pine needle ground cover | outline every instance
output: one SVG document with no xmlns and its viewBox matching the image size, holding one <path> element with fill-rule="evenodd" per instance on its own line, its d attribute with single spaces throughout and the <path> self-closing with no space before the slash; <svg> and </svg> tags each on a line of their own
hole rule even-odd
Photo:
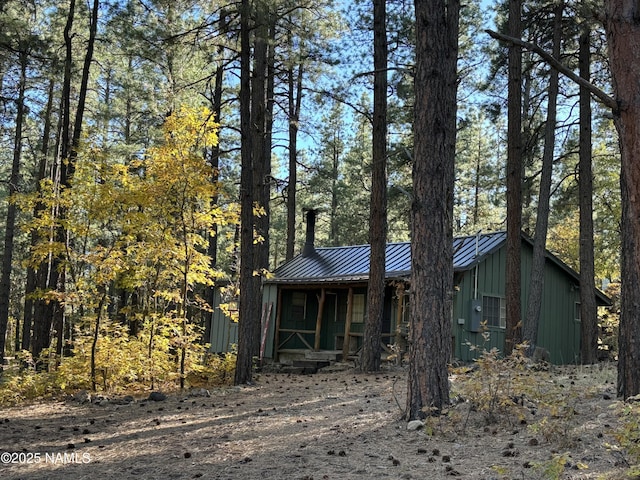
<svg viewBox="0 0 640 480">
<path fill-rule="evenodd" d="M 344 478 L 447 479 L 616 479 L 632 478 L 636 457 L 634 417 L 619 413 L 626 408 L 615 399 L 615 365 L 553 368 L 549 371 L 506 369 L 454 369 L 451 376 L 456 402 L 443 417 L 427 419 L 423 428 L 408 432 L 406 422 L 400 420 L 406 397 L 406 370 L 388 365 L 380 374 L 361 375 L 348 366 L 311 375 L 292 375 L 281 373 L 261 373 L 252 387 L 210 387 L 208 392 L 199 388 L 169 394 L 165 401 L 148 401 L 148 393 L 122 405 L 115 401 L 82 403 L 78 399 L 30 404 L 6 409 L 0 416 L 0 445 L 25 461 L 0 465 L 3 479 L 127 478 L 302 479 Z M 488 382 L 494 374 L 504 376 L 493 380 L 489 395 L 477 386 L 481 375 Z M 41 453 L 40 462 L 26 463 L 28 453 Z M 45 453 L 54 454 L 59 462 L 45 461 Z M 490 413 L 485 406 L 496 406 Z M 509 384 L 510 391 L 499 389 Z"/>
</svg>

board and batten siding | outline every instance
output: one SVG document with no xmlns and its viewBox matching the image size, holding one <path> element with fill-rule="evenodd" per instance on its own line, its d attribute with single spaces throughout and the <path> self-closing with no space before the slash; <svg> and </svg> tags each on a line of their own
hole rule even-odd
<svg viewBox="0 0 640 480">
<path fill-rule="evenodd" d="M 238 341 L 238 324 L 225 315 L 219 306 L 221 302 L 220 290 L 215 288 L 214 295 L 214 302 L 212 316 L 212 325 L 210 342 L 211 346 L 209 351 L 213 353 L 225 353 L 233 350 Z M 265 343 L 264 358 L 273 358 L 273 341 L 275 329 L 277 302 L 277 285 L 268 284 L 264 286 L 263 295 L 263 307 L 265 315 L 270 312 L 266 325 L 267 329 Z M 261 338 L 262 338 L 264 325 L 261 325 Z M 271 308 L 269 311 L 269 304 L 271 304 Z"/>
<path fill-rule="evenodd" d="M 549 351 L 551 362 L 555 364 L 572 364 L 580 361 L 580 334 L 581 324 L 576 318 L 575 312 L 576 304 L 580 302 L 578 280 L 573 281 L 553 262 L 547 261 L 545 281 L 543 293 L 541 315 L 538 334 L 538 344 Z"/>
<path fill-rule="evenodd" d="M 214 291 L 214 300 L 212 316 L 210 347 L 210 352 L 215 353 L 224 353 L 232 351 L 234 345 L 237 345 L 238 339 L 238 324 L 225 315 L 219 306 L 221 302 L 220 290 L 217 287 Z"/>
<path fill-rule="evenodd" d="M 547 259 L 545 266 L 545 277 L 538 335 L 538 346 L 549 351 L 551 363 L 562 364 L 574 363 L 580 354 L 580 322 L 576 320 L 576 305 L 579 300 L 578 282 L 553 261 Z M 490 337 L 488 343 L 483 337 L 482 332 L 469 332 L 470 318 L 470 302 L 474 297 L 474 283 L 475 267 L 470 270 L 459 274 L 458 290 L 454 292 L 454 310 L 452 320 L 452 330 L 455 337 L 455 357 L 463 361 L 471 361 L 477 358 L 483 350 L 488 350 L 495 347 L 502 351 L 504 345 L 505 329 L 493 327 L 489 328 Z M 491 255 L 487 256 L 478 267 L 478 299 L 485 295 L 505 297 L 505 279 L 506 249 L 503 247 Z M 532 262 L 532 247 L 523 243 L 522 256 L 522 298 L 521 305 L 523 322 L 526 311 Z"/>
<path fill-rule="evenodd" d="M 573 364 L 580 357 L 580 323 L 575 320 L 575 302 L 579 302 L 579 295 L 578 280 L 571 277 L 553 261 L 547 258 L 545 264 L 543 294 L 539 321 L 537 346 L 545 349 L 549 352 L 551 364 Z M 525 244 L 522 251 L 522 310 L 523 322 L 525 319 L 533 256 L 532 246 Z"/>
<path fill-rule="evenodd" d="M 455 357 L 460 360 L 467 362 L 478 358 L 483 350 L 489 350 L 495 347 L 501 351 L 504 347 L 504 330 L 496 327 L 489 327 L 490 338 L 486 342 L 481 332 L 473 332 L 469 330 L 471 313 L 471 302 L 474 298 L 475 290 L 475 280 L 476 268 L 474 267 L 469 270 L 458 274 L 459 283 L 457 285 L 458 289 L 454 293 L 454 308 L 452 320 L 452 327 Z M 499 297 L 504 297 L 505 291 L 505 278 L 506 250 L 502 248 L 492 254 L 485 257 L 483 261 L 478 265 L 477 298 L 481 301 L 483 295 Z"/>
</svg>

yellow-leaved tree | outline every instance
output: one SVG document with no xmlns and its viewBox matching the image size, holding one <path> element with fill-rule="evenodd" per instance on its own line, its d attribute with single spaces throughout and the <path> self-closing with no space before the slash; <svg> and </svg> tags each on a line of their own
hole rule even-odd
<svg viewBox="0 0 640 480">
<path fill-rule="evenodd" d="M 67 211 L 63 227 L 68 234 L 65 245 L 45 240 L 34 248 L 32 262 L 36 264 L 49 255 L 60 255 L 67 273 L 65 288 L 57 292 L 39 292 L 60 299 L 65 308 L 65 321 L 74 328 L 67 342 L 69 356 L 61 359 L 57 377 L 62 388 L 69 386 L 111 390 L 141 385 L 154 387 L 164 382 L 179 380 L 180 388 L 184 387 L 187 374 L 201 369 L 204 350 L 200 327 L 194 318 L 211 307 L 196 293 L 223 274 L 212 266 L 206 247 L 209 236 L 215 234 L 215 228 L 237 223 L 237 207 L 232 203 L 223 203 L 219 185 L 211 181 L 212 171 L 204 156 L 205 150 L 217 143 L 217 125 L 208 110 L 183 107 L 165 119 L 163 141 L 132 161 L 111 158 L 101 149 L 86 145 L 79 154 L 71 187 L 59 193 L 51 182 L 44 183 L 39 201 L 48 204 L 41 217 L 33 219 L 27 227 L 42 232 L 52 228 L 58 220 L 52 213 L 62 204 Z M 26 197 L 21 201 L 27 209 L 37 199 Z"/>
</svg>

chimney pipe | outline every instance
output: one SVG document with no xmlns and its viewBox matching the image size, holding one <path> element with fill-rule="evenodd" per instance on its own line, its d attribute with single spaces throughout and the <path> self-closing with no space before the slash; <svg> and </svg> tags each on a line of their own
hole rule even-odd
<svg viewBox="0 0 640 480">
<path fill-rule="evenodd" d="M 307 257 L 311 256 L 315 254 L 315 226 L 317 210 L 313 209 L 305 209 L 306 213 L 306 234 L 305 243 L 303 247 L 302 254 L 303 257 Z"/>
</svg>

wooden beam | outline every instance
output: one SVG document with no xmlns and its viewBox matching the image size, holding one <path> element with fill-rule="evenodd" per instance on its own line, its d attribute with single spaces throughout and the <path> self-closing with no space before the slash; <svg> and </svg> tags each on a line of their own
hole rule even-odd
<svg viewBox="0 0 640 480">
<path fill-rule="evenodd" d="M 286 283 L 278 283 L 280 289 L 287 290 L 316 290 L 322 287 L 330 289 L 344 289 L 353 287 L 354 288 L 366 288 L 367 283 L 359 282 L 339 282 L 333 283 L 325 282 L 321 284 L 315 284 L 311 283 L 307 284 L 300 284 L 294 283 L 290 284 Z"/>
<path fill-rule="evenodd" d="M 322 319 L 323 315 L 324 307 L 326 296 L 326 292 L 324 286 L 321 290 L 321 292 L 318 296 L 318 311 L 316 323 L 315 338 L 314 347 L 314 351 L 319 351 L 320 347 L 320 340 Z"/>
<path fill-rule="evenodd" d="M 315 334 L 316 330 L 294 329 L 282 328 L 281 327 L 280 332 L 287 333 L 291 333 L 310 334 Z"/>
<path fill-rule="evenodd" d="M 348 358 L 350 345 L 351 332 L 350 331 L 352 319 L 353 309 L 353 289 L 351 286 L 348 291 L 347 308 L 346 318 L 345 325 L 345 330 L 343 344 L 343 362 Z"/>
<path fill-rule="evenodd" d="M 302 335 L 300 332 L 297 332 L 296 334 L 298 338 L 302 341 L 305 346 L 307 346 L 308 349 L 311 349 L 311 347 L 304 337 Z M 317 348 L 316 351 L 318 350 Z"/>
</svg>

